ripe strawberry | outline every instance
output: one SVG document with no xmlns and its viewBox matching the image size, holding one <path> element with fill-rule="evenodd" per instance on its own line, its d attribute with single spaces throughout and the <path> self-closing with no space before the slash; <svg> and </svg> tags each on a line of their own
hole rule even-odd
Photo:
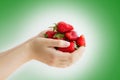
<svg viewBox="0 0 120 80">
<path fill-rule="evenodd" d="M 73 41 L 77 40 L 78 36 L 76 32 L 75 31 L 71 31 L 66 33 L 65 32 L 65 36 L 68 40 Z"/>
<path fill-rule="evenodd" d="M 60 48 L 60 47 L 56 49 L 64 52 L 70 52 L 70 53 L 74 51 L 75 49 L 75 43 L 74 42 L 70 42 L 70 46 L 68 47 Z"/>
<path fill-rule="evenodd" d="M 57 30 L 58 32 L 63 33 L 73 30 L 73 27 L 71 25 L 64 22 L 60 22 L 55 26 L 57 26 Z"/>
<path fill-rule="evenodd" d="M 82 35 L 76 40 L 76 44 L 79 46 L 86 46 L 84 35 Z"/>
<path fill-rule="evenodd" d="M 45 37 L 48 38 L 53 38 L 53 36 L 57 33 L 53 31 L 48 31 L 45 33 Z"/>
<path fill-rule="evenodd" d="M 71 25 L 61 21 L 62 22 L 58 22 L 58 24 L 54 24 L 56 25 L 52 27 L 53 29 L 53 31 L 48 31 L 45 33 L 45 37 L 48 38 L 57 39 L 58 40 L 62 40 L 69 41 L 70 42 L 70 46 L 68 47 L 53 47 L 57 50 L 61 50 L 59 51 L 67 52 L 71 53 L 76 50 L 81 46 L 86 46 L 85 39 L 83 35 L 82 34 L 79 38 L 76 32 L 74 31 L 73 30 L 73 26 L 71 26 Z"/>
</svg>

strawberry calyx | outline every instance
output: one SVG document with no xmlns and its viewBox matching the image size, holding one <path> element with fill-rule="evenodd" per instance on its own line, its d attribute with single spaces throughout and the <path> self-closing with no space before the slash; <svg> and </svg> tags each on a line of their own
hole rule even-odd
<svg viewBox="0 0 120 80">
<path fill-rule="evenodd" d="M 53 31 L 57 31 L 57 25 L 56 23 L 54 27 L 53 25 Z"/>
<path fill-rule="evenodd" d="M 72 41 L 74 42 L 74 47 L 76 51 L 79 47 L 76 43 L 76 41 Z"/>
<path fill-rule="evenodd" d="M 43 37 L 48 38 L 48 35 L 46 34 L 43 35 L 45 36 Z"/>
<path fill-rule="evenodd" d="M 60 33 L 57 33 L 52 37 L 55 38 L 59 39 L 64 38 L 64 34 Z"/>
<path fill-rule="evenodd" d="M 52 30 L 53 32 L 57 32 L 57 25 L 58 24 L 54 23 L 54 26 L 52 26 L 48 27 L 53 29 Z"/>
</svg>

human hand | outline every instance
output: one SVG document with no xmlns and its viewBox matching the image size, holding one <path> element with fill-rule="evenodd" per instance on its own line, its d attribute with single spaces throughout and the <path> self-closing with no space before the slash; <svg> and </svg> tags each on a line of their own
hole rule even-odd
<svg viewBox="0 0 120 80">
<path fill-rule="evenodd" d="M 55 47 L 67 47 L 71 44 L 68 42 L 63 40 L 59 40 L 44 38 L 44 33 L 47 31 L 44 31 L 42 32 L 38 35 L 32 39 L 28 42 L 29 44 L 29 50 L 31 57 L 32 58 L 36 60 L 40 61 L 48 65 L 56 67 L 65 67 L 69 66 L 77 61 L 78 61 L 78 60 L 82 54 L 84 50 L 84 47 L 81 47 L 72 53 L 64 52 L 59 51 L 54 48 Z"/>
<path fill-rule="evenodd" d="M 1 77 L 0 75 L 0 80 L 4 80 L 14 71 L 23 64 L 32 59 L 34 59 L 42 62 L 46 64 L 51 66 L 58 67 L 62 68 L 67 67 L 76 62 L 82 55 L 85 48 L 83 47 L 79 47 L 79 49 L 75 50 L 73 53 L 63 52 L 55 49 L 54 47 L 66 47 L 70 45 L 70 43 L 62 40 L 58 40 L 45 38 L 44 39 L 43 34 L 46 32 L 44 31 L 42 32 L 37 36 L 29 40 L 28 41 L 13 48 L 4 52 L 3 51 L 1 55 L 0 53 L 0 71 Z M 9 69 L 8 67 L 9 65 Z"/>
</svg>

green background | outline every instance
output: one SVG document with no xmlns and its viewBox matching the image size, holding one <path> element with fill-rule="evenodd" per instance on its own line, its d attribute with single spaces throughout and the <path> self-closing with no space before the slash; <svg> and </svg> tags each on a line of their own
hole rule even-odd
<svg viewBox="0 0 120 80">
<path fill-rule="evenodd" d="M 25 66 L 15 74 L 8 79 L 11 80 L 120 80 L 120 36 L 119 38 L 120 31 L 120 27 L 119 23 L 120 23 L 119 2 L 115 0 L 58 0 L 60 1 L 56 0 L 0 0 L 0 51 L 8 49 L 12 45 L 17 44 L 17 43 L 22 35 L 20 35 L 21 31 L 23 28 L 20 24 L 26 17 L 27 16 L 31 14 L 30 12 L 34 10 L 35 7 L 39 6 L 39 10 L 42 12 L 46 7 L 48 8 L 52 6 L 61 6 L 65 5 L 74 6 L 78 12 L 82 6 L 83 9 L 85 9 L 92 19 L 98 26 L 95 26 L 93 27 L 99 30 L 99 35 L 100 35 L 98 43 L 100 42 L 101 43 L 101 47 L 100 50 L 94 52 L 96 52 L 95 57 L 96 55 L 96 57 L 93 62 L 95 64 L 91 70 L 85 71 L 82 77 L 80 76 L 79 72 L 72 77 L 62 77 L 60 78 L 59 76 L 54 78 L 55 77 L 46 76 L 46 75 L 41 73 L 39 69 L 37 73 L 37 71 L 38 67 L 35 66 L 39 66 L 37 62 L 36 62 L 31 65 L 37 65 L 32 67 L 30 66 Z M 70 7 L 69 10 L 71 9 Z M 79 67 L 78 70 L 79 71 Z"/>
</svg>

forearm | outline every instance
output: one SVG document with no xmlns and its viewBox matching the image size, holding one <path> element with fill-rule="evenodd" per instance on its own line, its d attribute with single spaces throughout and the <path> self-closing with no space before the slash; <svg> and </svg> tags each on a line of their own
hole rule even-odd
<svg viewBox="0 0 120 80">
<path fill-rule="evenodd" d="M 5 79 L 14 71 L 23 64 L 31 59 L 29 55 L 28 48 L 27 44 L 28 46 L 28 44 L 26 43 L 28 42 L 24 43 L 23 44 L 12 49 L 5 52 L 1 53 L 0 58 L 0 80 L 4 80 Z"/>
</svg>

